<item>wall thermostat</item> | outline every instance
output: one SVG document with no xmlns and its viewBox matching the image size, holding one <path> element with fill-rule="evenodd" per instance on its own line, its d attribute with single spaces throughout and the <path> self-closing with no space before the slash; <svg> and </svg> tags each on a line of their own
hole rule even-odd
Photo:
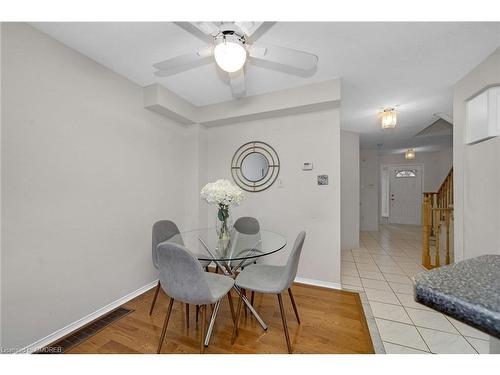
<svg viewBox="0 0 500 375">
<path fill-rule="evenodd" d="M 313 163 L 311 162 L 304 162 L 303 165 L 302 170 L 306 171 L 307 170 L 313 170 Z"/>
</svg>

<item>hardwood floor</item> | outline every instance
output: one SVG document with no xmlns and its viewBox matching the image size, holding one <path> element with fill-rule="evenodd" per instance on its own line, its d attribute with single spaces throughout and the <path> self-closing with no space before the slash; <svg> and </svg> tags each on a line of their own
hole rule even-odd
<svg viewBox="0 0 500 375">
<path fill-rule="evenodd" d="M 315 287 L 302 284 L 293 284 L 293 294 L 300 314 L 301 324 L 297 323 L 289 296 L 284 292 L 283 301 L 286 312 L 291 343 L 294 353 L 374 353 L 370 336 L 358 294 L 344 291 Z M 67 352 L 71 354 L 82 353 L 156 353 L 157 346 L 169 300 L 164 293 L 160 292 L 153 314 L 149 317 L 149 310 L 154 292 L 154 288 L 122 306 L 136 310 Z M 255 294 L 254 306 L 270 328 L 265 332 L 250 314 L 243 313 L 239 325 L 239 334 L 234 345 L 230 345 L 233 325 L 227 298 L 223 300 L 211 339 L 210 344 L 204 353 L 288 353 L 277 299 L 275 295 Z M 175 302 L 161 353 L 198 353 L 201 321 L 195 322 L 195 308 L 191 309 L 189 329 L 186 325 L 186 316 L 183 304 Z M 209 308 L 206 315 L 208 320 L 211 312 Z"/>
</svg>

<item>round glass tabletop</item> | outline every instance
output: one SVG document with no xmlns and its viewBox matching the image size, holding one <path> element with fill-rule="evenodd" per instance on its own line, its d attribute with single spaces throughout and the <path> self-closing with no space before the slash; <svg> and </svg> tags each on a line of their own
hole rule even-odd
<svg viewBox="0 0 500 375">
<path fill-rule="evenodd" d="M 280 234 L 271 231 L 261 230 L 257 233 L 253 234 L 247 234 L 239 232 L 233 229 L 229 239 L 219 239 L 215 228 L 206 228 L 183 232 L 174 236 L 166 241 L 176 243 L 184 246 L 198 257 L 199 260 L 216 261 L 243 261 L 268 255 L 277 252 L 285 247 L 286 241 L 285 237 Z"/>
</svg>

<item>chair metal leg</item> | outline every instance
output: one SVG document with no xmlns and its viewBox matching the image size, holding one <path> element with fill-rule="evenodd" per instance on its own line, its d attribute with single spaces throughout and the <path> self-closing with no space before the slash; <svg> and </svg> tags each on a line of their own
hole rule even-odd
<svg viewBox="0 0 500 375">
<path fill-rule="evenodd" d="M 171 298 L 165 318 L 163 327 L 158 346 L 157 350 L 157 354 L 159 354 L 161 352 L 161 348 L 163 343 L 167 328 L 170 316 L 171 313 L 174 300 L 175 299 Z"/>
<path fill-rule="evenodd" d="M 198 319 L 200 307 L 199 305 L 196 305 L 196 323 L 198 323 Z"/>
<path fill-rule="evenodd" d="M 233 302 L 231 292 L 229 291 L 227 295 L 229 303 L 232 319 L 234 325 L 235 319 L 235 314 Z"/>
<path fill-rule="evenodd" d="M 254 304 L 254 299 L 255 293 L 253 290 L 251 293 L 251 298 L 250 302 L 253 307 Z"/>
<path fill-rule="evenodd" d="M 286 317 L 283 305 L 282 297 L 281 294 L 278 294 L 278 300 L 280 308 L 283 325 L 286 341 L 289 355 L 290 353 L 291 355 L 292 351 L 289 335 L 287 326 Z"/>
<path fill-rule="evenodd" d="M 300 323 L 300 319 L 297 307 L 293 296 L 291 288 L 288 288 L 288 292 L 290 297 L 293 308 L 294 311 L 298 322 L 299 325 Z"/>
<path fill-rule="evenodd" d="M 234 344 L 236 337 L 238 333 L 238 323 L 240 318 L 242 303 L 242 294 L 240 294 L 238 300 L 236 317 L 235 322 L 233 328 L 233 332 L 231 342 L 232 346 Z"/>
<path fill-rule="evenodd" d="M 158 281 L 155 291 L 155 293 L 152 302 L 151 307 L 149 313 L 150 317 L 151 316 L 155 305 L 160 288 L 160 281 Z"/>
<path fill-rule="evenodd" d="M 207 332 L 205 338 L 204 343 L 205 347 L 208 347 L 211 336 L 215 322 L 220 306 L 221 301 L 220 300 L 216 302 L 215 307 L 212 313 Z"/>
<path fill-rule="evenodd" d="M 204 341 L 205 335 L 206 314 L 206 305 L 203 305 L 199 308 L 201 308 L 201 320 L 200 339 L 200 354 L 203 354 L 205 349 Z"/>
<path fill-rule="evenodd" d="M 189 304 L 187 303 L 185 304 L 186 314 L 186 327 L 189 328 Z"/>
<path fill-rule="evenodd" d="M 244 307 L 244 309 L 245 319 L 247 316 L 247 309 L 246 305 L 242 307 Z M 247 294 L 246 295 L 246 290 L 244 289 L 242 289 L 242 293 L 245 298 Z"/>
</svg>

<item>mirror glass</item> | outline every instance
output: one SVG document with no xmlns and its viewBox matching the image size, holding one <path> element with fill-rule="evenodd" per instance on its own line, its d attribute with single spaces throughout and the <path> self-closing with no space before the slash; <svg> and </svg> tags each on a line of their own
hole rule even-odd
<svg viewBox="0 0 500 375">
<path fill-rule="evenodd" d="M 268 172 L 269 166 L 267 158 L 261 153 L 257 152 L 254 152 L 247 155 L 243 160 L 241 164 L 241 172 L 244 177 L 248 180 L 253 182 L 258 181 L 264 178 Z"/>
</svg>

